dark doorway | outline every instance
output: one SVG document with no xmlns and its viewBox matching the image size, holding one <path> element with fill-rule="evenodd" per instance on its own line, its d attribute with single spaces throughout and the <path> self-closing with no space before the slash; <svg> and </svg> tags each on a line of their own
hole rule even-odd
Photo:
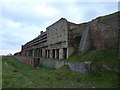
<svg viewBox="0 0 120 90">
<path fill-rule="evenodd" d="M 56 58 L 59 59 L 59 49 L 56 49 Z"/>
<path fill-rule="evenodd" d="M 63 58 L 66 59 L 67 57 L 67 48 L 63 48 Z"/>
<path fill-rule="evenodd" d="M 37 57 L 40 57 L 40 49 L 38 47 L 37 52 Z"/>
<path fill-rule="evenodd" d="M 53 56 L 52 54 L 53 58 L 55 58 L 55 49 L 53 49 L 52 52 Z"/>
<path fill-rule="evenodd" d="M 29 56 L 32 56 L 32 50 L 29 50 Z"/>
<path fill-rule="evenodd" d="M 37 49 L 35 49 L 34 54 L 35 57 L 37 57 Z"/>
<path fill-rule="evenodd" d="M 81 40 L 81 36 L 76 36 L 74 40 L 75 41 L 74 44 L 75 50 L 78 51 L 78 48 L 80 44 Z"/>
<path fill-rule="evenodd" d="M 36 56 L 39 57 L 39 49 L 37 47 L 36 52 Z"/>
<path fill-rule="evenodd" d="M 38 54 L 39 52 L 38 57 L 40 57 L 40 49 L 38 49 Z"/>
</svg>

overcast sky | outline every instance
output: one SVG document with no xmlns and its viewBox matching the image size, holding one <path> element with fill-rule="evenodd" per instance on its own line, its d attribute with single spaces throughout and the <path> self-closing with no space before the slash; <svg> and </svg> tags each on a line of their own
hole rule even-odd
<svg viewBox="0 0 120 90">
<path fill-rule="evenodd" d="M 31 40 L 39 35 L 40 31 L 45 31 L 47 27 L 58 20 L 62 17 L 66 18 L 69 21 L 76 23 L 81 23 L 85 22 L 90 21 L 93 19 L 94 19 L 99 16 L 102 16 L 113 13 L 117 11 L 118 11 L 118 2 L 82 2 L 75 0 L 70 0 L 65 2 L 65 0 L 61 1 L 57 0 L 55 1 L 41 0 L 1 0 L 0 3 L 0 12 L 1 10 L 0 19 L 0 44 L 1 42 L 0 47 L 3 49 L 1 50 L 0 48 L 0 55 L 5 55 L 9 53 L 15 54 L 13 53 L 18 52 L 19 52 L 21 48 L 21 45 L 23 45 L 27 42 Z"/>
</svg>

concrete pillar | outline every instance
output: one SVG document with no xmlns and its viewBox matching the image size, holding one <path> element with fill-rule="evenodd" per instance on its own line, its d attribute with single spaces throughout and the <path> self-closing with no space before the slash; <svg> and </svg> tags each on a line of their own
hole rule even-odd
<svg viewBox="0 0 120 90">
<path fill-rule="evenodd" d="M 55 58 L 57 58 L 57 52 L 56 54 L 57 50 L 55 48 Z"/>
<path fill-rule="evenodd" d="M 33 56 L 35 56 L 35 50 L 33 48 L 32 55 Z"/>
<path fill-rule="evenodd" d="M 48 57 L 48 49 L 47 51 L 47 59 Z"/>
<path fill-rule="evenodd" d="M 45 51 L 46 50 L 42 49 L 42 57 L 45 57 Z"/>
<path fill-rule="evenodd" d="M 56 49 L 56 59 L 59 59 L 59 49 Z"/>
<path fill-rule="evenodd" d="M 51 56 L 53 56 L 52 51 L 51 49 L 50 52 L 50 58 L 54 58 Z"/>
<path fill-rule="evenodd" d="M 59 59 L 63 59 L 63 49 L 59 49 Z"/>
<path fill-rule="evenodd" d="M 28 50 L 26 56 L 29 56 L 29 52 Z"/>
</svg>

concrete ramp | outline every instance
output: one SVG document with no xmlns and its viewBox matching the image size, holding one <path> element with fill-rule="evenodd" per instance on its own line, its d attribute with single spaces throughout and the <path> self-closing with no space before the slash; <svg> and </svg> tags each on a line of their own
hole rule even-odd
<svg viewBox="0 0 120 90">
<path fill-rule="evenodd" d="M 83 29 L 82 35 L 78 49 L 78 51 L 82 54 L 86 52 L 86 51 L 90 49 L 91 43 L 90 38 L 89 27 L 85 27 L 87 28 L 84 30 Z"/>
</svg>

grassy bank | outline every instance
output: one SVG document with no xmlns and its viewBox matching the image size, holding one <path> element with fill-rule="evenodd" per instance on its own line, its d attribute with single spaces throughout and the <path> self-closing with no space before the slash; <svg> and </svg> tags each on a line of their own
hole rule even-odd
<svg viewBox="0 0 120 90">
<path fill-rule="evenodd" d="M 90 62 L 95 65 L 101 64 L 105 64 L 111 67 L 112 68 L 118 68 L 120 61 L 120 59 L 118 59 L 118 51 L 117 47 L 113 46 L 111 47 L 109 47 L 105 49 L 94 50 L 90 50 L 83 54 L 84 55 L 79 54 L 81 53 L 75 52 L 67 59 L 60 60 L 58 59 L 42 58 L 42 59 L 47 60 L 55 60 L 62 61 L 77 62 Z"/>
<path fill-rule="evenodd" d="M 2 77 L 3 75 L 2 80 L 3 88 L 113 88 L 118 87 L 118 73 L 114 72 L 107 71 L 103 71 L 98 73 L 93 73 L 93 74 L 89 76 L 85 76 L 80 74 L 74 73 L 70 71 L 69 67 L 65 66 L 58 69 L 56 69 L 40 66 L 39 68 L 31 67 L 21 62 L 20 62 L 13 57 L 3 57 L 2 64 Z"/>
</svg>

